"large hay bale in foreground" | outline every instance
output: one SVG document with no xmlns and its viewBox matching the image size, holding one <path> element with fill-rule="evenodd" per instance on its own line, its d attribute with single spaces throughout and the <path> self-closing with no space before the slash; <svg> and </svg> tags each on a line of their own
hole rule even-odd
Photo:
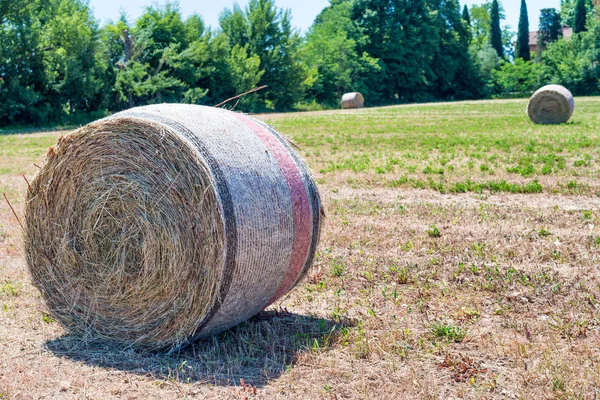
<svg viewBox="0 0 600 400">
<path fill-rule="evenodd" d="M 153 350 L 175 350 L 200 338 L 218 333 L 247 319 L 278 299 L 295 286 L 311 266 L 319 236 L 321 204 L 317 188 L 304 164 L 285 138 L 264 123 L 238 113 L 200 106 L 166 104 L 132 109 L 88 125 L 65 136 L 49 151 L 45 164 L 32 183 L 27 195 L 25 246 L 28 264 L 34 283 L 41 293 L 52 315 L 70 331 L 119 344 Z"/>
<path fill-rule="evenodd" d="M 341 102 L 341 106 L 343 109 L 347 109 L 364 108 L 364 99 L 361 93 L 354 92 L 352 93 L 348 93 L 343 95 Z"/>
<path fill-rule="evenodd" d="M 561 85 L 548 85 L 537 90 L 531 98 L 528 104 L 527 111 L 530 119 L 537 124 L 559 124 L 567 122 L 572 115 L 575 107 L 574 99 L 570 91 Z"/>
</svg>

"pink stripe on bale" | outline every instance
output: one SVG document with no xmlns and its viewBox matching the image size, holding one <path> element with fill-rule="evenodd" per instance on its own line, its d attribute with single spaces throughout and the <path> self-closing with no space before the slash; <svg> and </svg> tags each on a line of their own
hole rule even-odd
<svg viewBox="0 0 600 400">
<path fill-rule="evenodd" d="M 303 269 L 310 244 L 311 235 L 310 218 L 311 214 L 309 201 L 301 173 L 289 152 L 273 134 L 256 122 L 242 114 L 235 114 L 236 118 L 254 132 L 260 138 L 277 162 L 285 178 L 289 189 L 292 202 L 294 237 L 290 265 L 281 285 L 269 301 L 267 306 L 274 302 L 292 288 Z"/>
</svg>

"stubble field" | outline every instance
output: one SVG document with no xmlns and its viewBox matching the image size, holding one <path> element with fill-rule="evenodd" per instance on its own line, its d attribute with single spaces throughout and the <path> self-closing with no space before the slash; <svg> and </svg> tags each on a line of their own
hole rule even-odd
<svg viewBox="0 0 600 400">
<path fill-rule="evenodd" d="M 296 142 L 320 186 L 327 215 L 316 263 L 309 277 L 277 305 L 242 325 L 173 356 L 114 351 L 98 343 L 86 343 L 65 333 L 46 311 L 29 280 L 20 243 L 20 227 L 7 202 L 0 203 L 0 399 L 133 399 L 174 398 L 439 399 L 457 398 L 506 399 L 595 399 L 600 393 L 600 110 L 600 99 L 579 97 L 571 123 L 560 126 L 535 126 L 526 118 L 524 100 L 471 102 L 260 116 Z M 21 219 L 27 185 L 44 159 L 46 151 L 64 132 L 0 134 L 0 191 L 5 194 Z"/>
</svg>

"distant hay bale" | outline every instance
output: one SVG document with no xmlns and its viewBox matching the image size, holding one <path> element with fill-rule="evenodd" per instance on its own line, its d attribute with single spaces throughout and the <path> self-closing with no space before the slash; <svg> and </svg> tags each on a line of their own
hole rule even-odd
<svg viewBox="0 0 600 400">
<path fill-rule="evenodd" d="M 63 137 L 49 152 L 45 163 L 27 191 L 25 250 L 33 282 L 40 291 L 52 315 L 70 331 L 90 338 L 106 340 L 120 346 L 154 350 L 175 350 L 200 338 L 221 332 L 247 319 L 282 297 L 305 276 L 312 263 L 320 233 L 321 205 L 318 190 L 307 168 L 285 138 L 266 124 L 244 115 L 220 109 L 199 106 L 163 104 L 132 109 L 90 124 Z"/>
<path fill-rule="evenodd" d="M 574 99 L 570 91 L 564 87 L 559 85 L 548 85 L 541 88 L 535 92 L 528 103 L 527 112 L 531 120 L 537 124 L 559 124 L 567 122 L 572 115 L 575 107 Z"/>
<path fill-rule="evenodd" d="M 348 93 L 343 95 L 341 102 L 341 106 L 343 109 L 347 109 L 364 108 L 364 99 L 361 93 L 354 92 L 352 93 Z"/>
</svg>

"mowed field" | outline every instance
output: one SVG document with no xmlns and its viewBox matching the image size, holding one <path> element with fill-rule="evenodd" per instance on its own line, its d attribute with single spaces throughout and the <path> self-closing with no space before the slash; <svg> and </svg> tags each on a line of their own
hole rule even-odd
<svg viewBox="0 0 600 400">
<path fill-rule="evenodd" d="M 272 308 L 240 326 L 173 356 L 117 351 L 67 335 L 46 311 L 28 277 L 20 242 L 20 226 L 3 198 L 0 207 L 0 399 L 152 399 L 156 398 L 299 399 L 451 399 L 596 399 L 600 392 L 600 112 L 600 98 L 576 98 L 576 112 L 568 125 L 536 127 L 526 117 L 524 100 L 471 102 L 259 116 L 293 139 L 312 168 L 328 213 L 316 262 L 308 279 Z M 47 150 L 64 132 L 0 135 L 0 192 L 5 193 L 21 219 L 27 183 L 22 175 L 31 181 Z"/>
</svg>

